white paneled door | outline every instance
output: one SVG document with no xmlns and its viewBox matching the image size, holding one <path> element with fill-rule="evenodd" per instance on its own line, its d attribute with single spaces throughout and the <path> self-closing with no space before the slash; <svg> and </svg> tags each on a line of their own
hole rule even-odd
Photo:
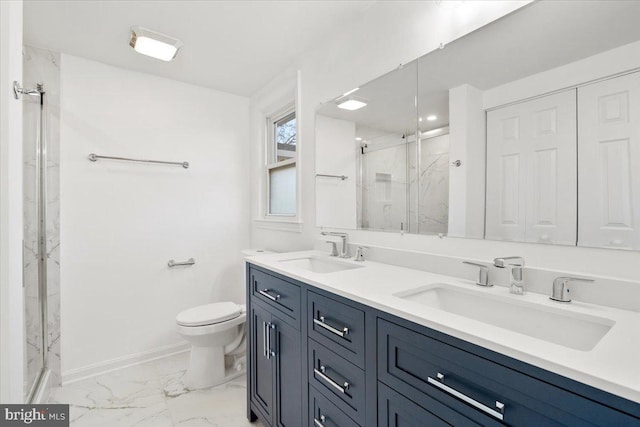
<svg viewBox="0 0 640 427">
<path fill-rule="evenodd" d="M 521 241 L 576 245 L 577 175 L 576 90 L 570 90 L 501 108 L 487 113 L 487 196 L 486 239 Z"/>
<path fill-rule="evenodd" d="M 579 88 L 578 93 L 578 101 L 579 169 L 578 173 L 579 191 L 579 246 L 590 246 L 629 249 L 640 249 L 640 72 L 610 79 Z"/>
</svg>

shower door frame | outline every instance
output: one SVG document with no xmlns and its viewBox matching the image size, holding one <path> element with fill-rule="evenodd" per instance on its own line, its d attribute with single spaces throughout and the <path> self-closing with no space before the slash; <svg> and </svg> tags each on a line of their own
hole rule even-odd
<svg viewBox="0 0 640 427">
<path fill-rule="evenodd" d="M 39 98 L 39 115 L 36 148 L 36 192 L 37 232 L 38 288 L 41 329 L 42 366 L 35 380 L 25 395 L 25 401 L 30 404 L 38 394 L 48 369 L 48 319 L 47 270 L 47 261 L 48 257 L 46 228 L 47 224 L 47 154 L 45 112 L 45 93 L 43 84 L 37 83 L 37 90 Z M 23 262 L 23 273 L 24 271 L 24 260 Z"/>
</svg>

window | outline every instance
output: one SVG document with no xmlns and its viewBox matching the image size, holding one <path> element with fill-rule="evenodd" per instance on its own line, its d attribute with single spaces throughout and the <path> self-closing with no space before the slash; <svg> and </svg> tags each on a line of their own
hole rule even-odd
<svg viewBox="0 0 640 427">
<path fill-rule="evenodd" d="M 282 113 L 268 119 L 267 124 L 268 132 L 267 163 L 266 167 L 268 199 L 267 215 L 274 216 L 296 216 L 296 153 L 297 131 L 296 113 L 293 108 L 289 108 Z"/>
</svg>

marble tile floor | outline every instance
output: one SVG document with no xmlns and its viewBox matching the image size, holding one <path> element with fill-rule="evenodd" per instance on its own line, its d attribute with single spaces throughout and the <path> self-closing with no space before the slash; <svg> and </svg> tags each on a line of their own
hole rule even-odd
<svg viewBox="0 0 640 427">
<path fill-rule="evenodd" d="M 187 366 L 189 352 L 185 352 L 165 358 L 129 367 L 53 389 L 48 402 L 70 404 L 71 427 L 171 427 L 175 426 L 194 427 L 204 426 L 211 427 L 263 427 L 260 422 L 249 423 L 246 417 L 246 376 L 241 376 L 224 385 L 207 389 L 192 391 L 186 389 L 181 381 Z"/>
</svg>

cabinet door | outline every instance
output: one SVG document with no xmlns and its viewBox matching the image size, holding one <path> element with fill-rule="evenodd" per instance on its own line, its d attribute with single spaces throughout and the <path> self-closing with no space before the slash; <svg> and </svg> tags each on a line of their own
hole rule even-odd
<svg viewBox="0 0 640 427">
<path fill-rule="evenodd" d="M 274 315 L 272 319 L 271 341 L 274 353 L 275 371 L 275 425 L 281 427 L 298 427 L 302 425 L 303 412 L 302 403 L 302 381 L 304 377 L 302 372 L 301 337 L 300 331 L 294 328 Z"/>
<path fill-rule="evenodd" d="M 272 423 L 273 418 L 274 368 L 273 359 L 268 351 L 270 351 L 268 343 L 271 332 L 271 314 L 267 311 L 254 304 L 251 307 L 251 329 L 250 334 L 251 344 L 251 368 L 250 377 L 251 399 L 264 418 Z"/>
<path fill-rule="evenodd" d="M 378 393 L 378 423 L 379 427 L 424 427 L 422 426 L 445 427 L 454 426 L 455 424 L 447 422 L 430 412 L 407 399 L 379 382 Z"/>
<path fill-rule="evenodd" d="M 487 195 L 486 238 L 492 239 L 576 245 L 577 192 L 576 123 L 575 89 L 556 94 L 490 111 L 487 115 Z"/>
<path fill-rule="evenodd" d="M 578 99 L 579 124 L 578 128 L 579 142 L 579 246 L 588 246 L 633 249 L 640 249 L 640 72 L 627 75 L 578 88 Z"/>
</svg>

